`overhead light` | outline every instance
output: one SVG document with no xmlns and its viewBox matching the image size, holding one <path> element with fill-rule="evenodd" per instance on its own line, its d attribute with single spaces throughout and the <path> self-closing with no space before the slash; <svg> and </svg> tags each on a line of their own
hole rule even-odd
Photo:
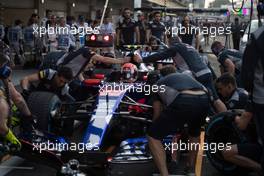
<svg viewBox="0 0 264 176">
<path fill-rule="evenodd" d="M 72 3 L 72 7 L 75 7 L 75 3 Z"/>
<path fill-rule="evenodd" d="M 45 0 L 41 0 L 41 3 L 44 4 L 45 2 Z"/>
</svg>

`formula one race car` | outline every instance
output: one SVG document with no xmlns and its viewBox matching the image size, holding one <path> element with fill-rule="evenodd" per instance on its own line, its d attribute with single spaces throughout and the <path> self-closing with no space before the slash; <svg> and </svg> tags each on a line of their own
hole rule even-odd
<svg viewBox="0 0 264 176">
<path fill-rule="evenodd" d="M 151 115 L 152 107 L 147 104 L 147 95 L 144 95 L 149 91 L 149 87 L 142 81 L 134 83 L 110 82 L 103 82 L 99 79 L 86 79 L 76 91 L 82 95 L 82 100 L 70 103 L 63 102 L 54 94 L 47 92 L 32 92 L 28 98 L 28 104 L 32 112 L 37 118 L 37 126 L 41 133 L 35 136 L 38 140 L 33 141 L 32 145 L 25 141 L 23 149 L 20 155 L 31 160 L 39 158 L 40 154 L 41 161 L 45 164 L 52 163 L 52 166 L 59 170 L 62 167 L 61 173 L 67 175 L 71 175 L 78 170 L 72 166 L 78 163 L 81 169 L 91 175 L 97 175 L 98 171 L 96 167 L 104 168 L 109 175 L 116 175 L 120 170 L 114 166 L 118 163 L 128 165 L 138 163 L 149 165 L 148 173 L 154 171 L 151 156 L 147 146 L 147 141 L 145 137 L 146 131 L 151 122 Z M 120 175 L 129 175 L 127 172 Z M 146 171 L 141 173 L 146 176 Z M 50 158 L 54 162 L 49 162 Z"/>
<path fill-rule="evenodd" d="M 143 72 L 139 69 L 136 82 L 122 82 L 120 71 L 113 70 L 109 75 L 97 74 L 93 74 L 87 79 L 81 82 L 77 81 L 73 81 L 70 85 L 70 94 L 74 99 L 74 101 L 63 101 L 55 94 L 48 92 L 36 91 L 31 93 L 27 98 L 28 105 L 32 113 L 36 118 L 38 131 L 29 140 L 21 138 L 22 146 L 22 150 L 15 154 L 24 158 L 53 167 L 57 170 L 59 175 L 77 175 L 83 173 L 87 175 L 150 175 L 155 172 L 155 169 L 150 152 L 147 145 L 146 132 L 149 126 L 152 122 L 152 107 L 149 102 L 150 85 L 146 84 L 146 79 L 148 72 L 144 68 Z M 67 53 L 59 52 L 55 52 L 48 55 L 49 59 L 41 66 L 45 67 L 56 66 L 57 58 L 63 57 Z M 133 167 L 142 168 L 137 174 Z M 172 137 L 167 137 L 164 142 L 170 141 Z M 94 70 L 100 73 L 101 70 Z"/>
</svg>

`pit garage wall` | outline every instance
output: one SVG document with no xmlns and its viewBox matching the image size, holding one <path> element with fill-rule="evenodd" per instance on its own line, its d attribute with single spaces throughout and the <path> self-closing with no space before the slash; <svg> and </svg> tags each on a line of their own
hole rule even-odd
<svg viewBox="0 0 264 176">
<path fill-rule="evenodd" d="M 0 7 L 2 3 L 4 10 L 0 15 L 2 15 L 3 21 L 5 25 L 12 25 L 17 18 L 23 21 L 25 26 L 28 20 L 32 13 L 38 13 L 41 18 L 45 15 L 46 8 L 53 10 L 56 15 L 61 16 L 72 15 L 77 18 L 79 14 L 84 16 L 90 19 L 94 19 L 96 15 L 96 10 L 103 10 L 105 0 L 44 0 L 44 3 L 41 3 L 41 0 L 0 0 Z M 119 9 L 123 8 L 128 7 L 132 9 L 133 7 L 133 1 L 115 0 L 109 0 L 108 8 L 112 10 L 111 15 L 115 16 L 119 16 Z M 72 3 L 75 3 L 75 7 L 72 7 Z"/>
</svg>

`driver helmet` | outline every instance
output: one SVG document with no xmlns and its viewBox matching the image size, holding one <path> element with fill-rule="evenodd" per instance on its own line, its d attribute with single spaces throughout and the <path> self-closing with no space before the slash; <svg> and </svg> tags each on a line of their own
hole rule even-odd
<svg viewBox="0 0 264 176">
<path fill-rule="evenodd" d="M 137 79 L 138 72 L 138 68 L 136 67 L 137 66 L 131 63 L 127 63 L 125 64 L 121 67 L 121 80 L 124 82 L 129 82 L 127 83 L 135 82 Z"/>
</svg>

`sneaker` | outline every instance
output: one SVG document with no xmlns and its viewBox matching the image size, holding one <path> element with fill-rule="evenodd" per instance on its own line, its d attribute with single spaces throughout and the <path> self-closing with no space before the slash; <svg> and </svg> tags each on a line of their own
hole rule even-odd
<svg viewBox="0 0 264 176">
<path fill-rule="evenodd" d="M 19 151 L 21 149 L 21 145 L 20 141 L 19 141 L 10 129 L 9 129 L 7 134 L 6 135 L 5 137 L 4 135 L 4 139 L 7 144 L 8 147 L 11 152 Z"/>
</svg>

